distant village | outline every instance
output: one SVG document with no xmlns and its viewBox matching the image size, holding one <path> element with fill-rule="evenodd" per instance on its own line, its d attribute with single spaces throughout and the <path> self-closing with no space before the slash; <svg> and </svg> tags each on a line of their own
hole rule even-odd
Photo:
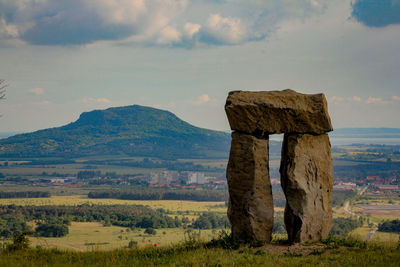
<svg viewBox="0 0 400 267">
<path fill-rule="evenodd" d="M 371 191 L 376 194 L 395 194 L 400 193 L 400 188 L 399 186 L 400 182 L 400 178 L 394 176 L 387 178 L 383 178 L 379 176 L 367 176 L 365 179 L 357 180 L 357 184 L 354 180 L 354 178 L 346 177 L 335 177 L 334 180 L 333 190 L 355 190 L 359 187 L 369 185 Z"/>
<path fill-rule="evenodd" d="M 138 186 L 154 188 L 176 189 L 197 190 L 207 189 L 210 190 L 219 190 L 228 188 L 225 174 L 216 177 L 208 175 L 202 172 L 184 171 L 171 171 L 167 170 L 138 175 L 119 175 L 115 173 L 102 173 L 99 171 L 93 171 L 88 170 L 78 172 L 77 176 L 69 176 L 65 177 L 54 174 L 47 174 L 44 176 L 33 177 L 28 180 L 0 180 L 0 184 L 19 185 L 54 186 L 77 187 L 92 185 Z M 400 178 L 395 176 L 387 178 L 376 176 L 368 176 L 363 179 L 355 179 L 351 177 L 334 177 L 333 190 L 355 190 L 361 187 L 368 185 L 372 193 L 379 194 L 400 194 Z M 271 177 L 271 185 L 280 185 L 280 179 L 275 177 Z"/>
<path fill-rule="evenodd" d="M 32 177 L 28 180 L 20 181 L 3 181 L 2 184 L 15 185 L 55 186 L 80 187 L 90 185 L 108 185 L 131 186 L 140 185 L 145 187 L 158 188 L 183 189 L 189 189 L 193 190 L 208 189 L 214 190 L 227 189 L 227 184 L 225 175 L 218 177 L 208 176 L 202 172 L 178 171 L 170 171 L 167 170 L 159 172 L 152 172 L 148 174 L 138 175 L 119 175 L 115 173 L 107 173 L 103 174 L 99 171 L 81 171 L 75 176 L 70 176 L 64 177 L 50 174 L 45 176 Z"/>
</svg>

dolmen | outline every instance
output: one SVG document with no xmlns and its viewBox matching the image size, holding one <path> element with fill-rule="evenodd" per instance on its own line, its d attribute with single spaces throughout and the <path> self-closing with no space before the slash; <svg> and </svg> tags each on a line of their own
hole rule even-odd
<svg viewBox="0 0 400 267">
<path fill-rule="evenodd" d="M 229 92 L 226 102 L 225 109 L 232 132 L 232 140 L 229 160 L 227 168 L 227 179 L 229 190 L 229 199 L 228 216 L 231 223 L 233 237 L 241 242 L 248 243 L 258 242 L 267 243 L 271 241 L 274 217 L 272 190 L 269 174 L 269 135 L 284 133 L 280 171 L 282 188 L 286 198 L 286 205 L 284 215 L 284 220 L 290 243 L 314 242 L 327 238 L 332 222 L 332 209 L 331 200 L 333 177 L 333 167 L 330 142 L 327 133 L 333 130 L 327 108 L 327 102 L 324 94 L 302 94 L 288 89 L 281 91 L 264 91 L 260 92 L 240 91 Z"/>
</svg>

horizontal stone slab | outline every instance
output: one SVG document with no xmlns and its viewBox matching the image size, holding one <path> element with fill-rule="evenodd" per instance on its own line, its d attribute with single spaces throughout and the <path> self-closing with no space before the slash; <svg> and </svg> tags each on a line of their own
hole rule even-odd
<svg viewBox="0 0 400 267">
<path fill-rule="evenodd" d="M 262 91 L 258 92 L 242 91 L 236 91 L 230 92 L 226 101 L 225 109 L 231 129 L 257 136 L 265 136 L 269 134 L 292 133 L 299 133 L 322 134 L 333 130 L 328 112 L 326 99 L 324 94 L 302 94 L 289 89 L 281 91 Z"/>
</svg>

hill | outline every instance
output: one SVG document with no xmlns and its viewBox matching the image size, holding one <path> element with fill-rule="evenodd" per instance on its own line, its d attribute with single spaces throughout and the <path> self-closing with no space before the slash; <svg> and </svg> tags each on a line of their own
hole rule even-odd
<svg viewBox="0 0 400 267">
<path fill-rule="evenodd" d="M 230 244 L 220 239 L 206 245 L 190 239 L 185 243 L 168 247 L 159 247 L 150 243 L 146 248 L 121 249 L 108 251 L 100 251 L 95 248 L 82 252 L 76 252 L 65 250 L 50 249 L 41 247 L 21 250 L 11 249 L 5 250 L 0 253 L 0 266 L 123 266 L 388 266 L 398 266 L 400 259 L 399 249 L 376 244 L 369 245 L 365 242 L 353 240 L 340 240 L 326 244 L 316 244 L 288 246 L 283 244 L 276 244 L 253 248 L 243 247 L 236 249 L 229 248 Z M 215 247 L 214 243 L 221 243 L 221 247 L 226 248 Z"/>
<path fill-rule="evenodd" d="M 339 138 L 343 137 L 350 138 L 400 138 L 400 129 L 398 128 L 337 128 L 339 129 L 334 129 L 334 131 L 330 133 L 330 136 Z"/>
<path fill-rule="evenodd" d="M 133 156 L 156 157 L 164 159 L 187 158 L 227 157 L 230 145 L 230 134 L 196 127 L 180 119 L 171 112 L 138 105 L 119 107 L 82 113 L 77 121 L 61 127 L 46 129 L 30 133 L 20 134 L 0 140 L 0 157 L 34 158 L 39 157 L 64 157 L 68 158 L 98 155 L 120 155 Z"/>
</svg>

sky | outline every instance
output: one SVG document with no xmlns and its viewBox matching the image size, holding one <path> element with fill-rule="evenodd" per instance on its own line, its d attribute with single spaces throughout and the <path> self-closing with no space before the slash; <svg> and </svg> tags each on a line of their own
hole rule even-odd
<svg viewBox="0 0 400 267">
<path fill-rule="evenodd" d="M 229 91 L 236 90 L 258 91 L 292 89 L 304 93 L 324 93 L 328 100 L 329 110 L 334 128 L 353 127 L 400 127 L 400 0 L 185 0 L 0 0 L 0 79 L 5 79 L 7 86 L 6 99 L 0 101 L 0 132 L 24 132 L 63 125 L 78 119 L 80 113 L 96 109 L 137 104 L 169 110 L 182 119 L 196 126 L 218 130 L 230 130 L 224 111 L 224 104 Z"/>
</svg>

